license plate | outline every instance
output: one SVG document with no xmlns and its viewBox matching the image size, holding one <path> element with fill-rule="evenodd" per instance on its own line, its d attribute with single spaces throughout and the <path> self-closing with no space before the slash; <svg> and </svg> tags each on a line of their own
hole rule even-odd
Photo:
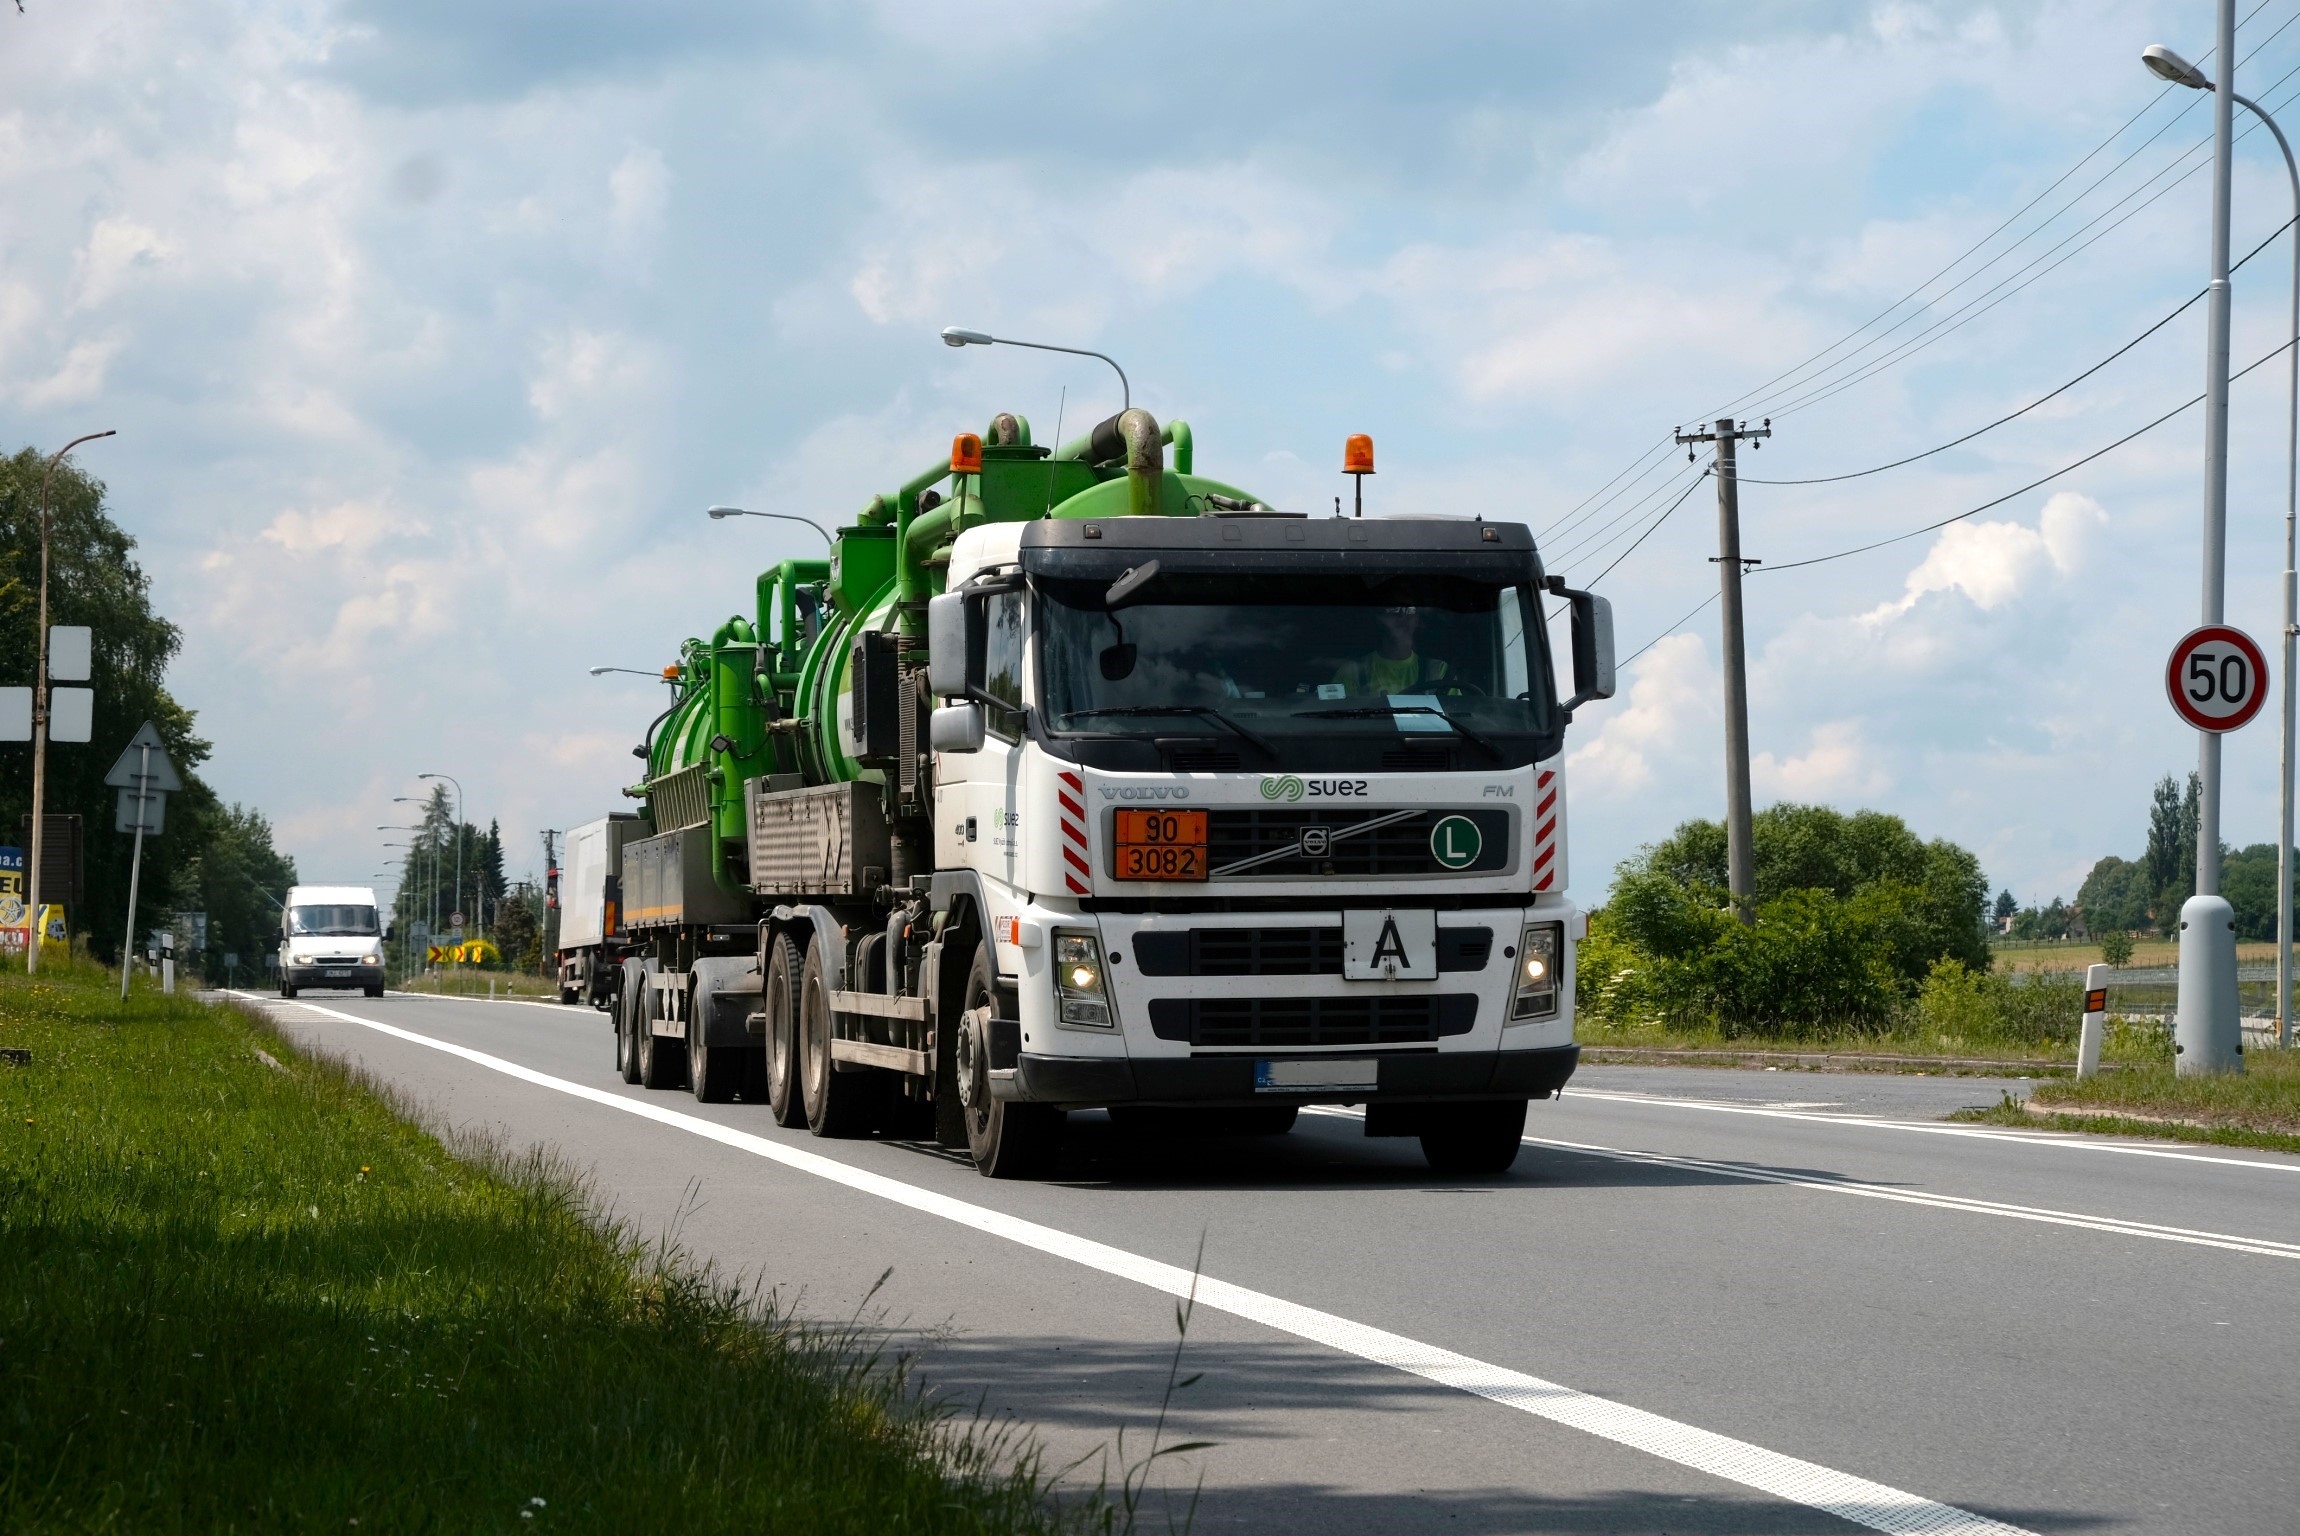
<svg viewBox="0 0 2300 1536">
<path fill-rule="evenodd" d="M 1435 980 L 1438 974 L 1436 948 L 1436 912 L 1428 909 L 1353 909 L 1343 913 L 1344 980 L 1369 981 Z"/>
<path fill-rule="evenodd" d="M 1201 881 L 1207 879 L 1206 859 L 1208 816 L 1205 810 L 1159 809 L 1121 809 L 1115 815 L 1115 876 L 1124 880 Z"/>
<path fill-rule="evenodd" d="M 1256 1062 L 1256 1092 L 1310 1092 L 1344 1090 L 1370 1090 L 1378 1085 L 1378 1063 L 1376 1059 L 1348 1059 L 1278 1060 L 1261 1059 Z"/>
<path fill-rule="evenodd" d="M 345 969 L 329 969 L 324 972 L 326 979 L 346 979 L 352 976 L 352 971 Z"/>
</svg>

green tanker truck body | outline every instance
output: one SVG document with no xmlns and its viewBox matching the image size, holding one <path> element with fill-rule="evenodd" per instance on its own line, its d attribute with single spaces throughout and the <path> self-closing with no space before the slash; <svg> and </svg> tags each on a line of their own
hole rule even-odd
<svg viewBox="0 0 2300 1536">
<path fill-rule="evenodd" d="M 682 647 L 678 701 L 650 728 L 639 797 L 655 832 L 624 851 L 626 955 L 611 1013 L 626 1079 L 763 1102 L 778 1121 L 824 1134 L 937 1135 L 996 1177 L 1050 1170 L 1067 1112 L 1096 1107 L 1169 1130 L 1283 1131 L 1303 1104 L 1364 1104 L 1368 1135 L 1416 1135 L 1440 1168 L 1493 1171 L 1515 1158 L 1528 1100 L 1557 1092 L 1573 1069 L 1572 954 L 1583 920 L 1565 894 L 1562 737 L 1575 705 L 1612 691 L 1610 616 L 1601 600 L 1549 580 L 1523 526 L 1459 518 L 1314 519 L 1273 512 L 1236 487 L 1195 474 L 1190 430 L 1132 409 L 1049 453 L 1014 415 L 956 440 L 951 460 L 872 500 L 824 561 L 788 561 L 759 576 L 755 610 Z M 1556 698 L 1542 605 L 1549 594 L 1572 604 L 1575 697 Z"/>
</svg>

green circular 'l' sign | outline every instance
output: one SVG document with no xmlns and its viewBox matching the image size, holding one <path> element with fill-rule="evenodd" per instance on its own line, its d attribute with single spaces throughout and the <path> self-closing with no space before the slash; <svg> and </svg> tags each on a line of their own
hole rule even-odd
<svg viewBox="0 0 2300 1536">
<path fill-rule="evenodd" d="M 1465 869 L 1476 861 L 1482 850 L 1482 836 L 1476 824 L 1464 815 L 1449 815 L 1438 821 L 1431 833 L 1430 844 L 1432 855 L 1441 866 L 1450 870 Z"/>
</svg>

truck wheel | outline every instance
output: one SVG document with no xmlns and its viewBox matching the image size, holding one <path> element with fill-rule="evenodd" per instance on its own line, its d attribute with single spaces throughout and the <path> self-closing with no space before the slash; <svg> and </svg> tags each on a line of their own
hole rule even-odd
<svg viewBox="0 0 2300 1536">
<path fill-rule="evenodd" d="M 634 1085 L 640 1081 L 637 1041 L 633 1025 L 633 1015 L 642 981 L 637 962 L 626 960 L 621 967 L 621 985 L 610 997 L 616 1044 L 616 1068 L 623 1081 Z"/>
<path fill-rule="evenodd" d="M 954 1063 L 970 1153 L 984 1177 L 1013 1179 L 1049 1176 L 1056 1165 L 1066 1114 L 1058 1106 L 997 1100 L 991 1096 L 987 1042 L 978 1038 L 970 1021 L 997 1009 L 990 948 L 986 942 L 978 947 L 967 980 Z"/>
<path fill-rule="evenodd" d="M 877 1072 L 837 1072 L 831 1055 L 832 1021 L 820 944 L 810 946 L 801 975 L 797 1014 L 802 1091 L 808 1127 L 815 1136 L 830 1138 L 863 1137 L 875 1130 L 885 1097 L 886 1079 Z"/>
<path fill-rule="evenodd" d="M 1420 1137 L 1425 1158 L 1435 1172 L 1452 1175 L 1498 1174 L 1507 1171 L 1515 1161 L 1521 1146 L 1527 1112 L 1527 1100 L 1474 1102 L 1447 1109 L 1445 1129 L 1424 1132 Z"/>
<path fill-rule="evenodd" d="M 774 940 L 763 990 L 763 1007 L 768 1019 L 765 1053 L 766 1095 L 772 1119 L 778 1125 L 793 1129 L 806 1122 L 806 1110 L 800 1081 L 797 1039 L 797 987 L 804 964 L 801 947 L 785 933 Z"/>
<path fill-rule="evenodd" d="M 634 1014 L 641 1085 L 652 1090 L 682 1087 L 686 1063 L 684 1042 L 656 1034 L 651 1027 L 659 1007 L 657 991 L 650 985 L 651 971 L 642 972 L 642 982 Z"/>
</svg>

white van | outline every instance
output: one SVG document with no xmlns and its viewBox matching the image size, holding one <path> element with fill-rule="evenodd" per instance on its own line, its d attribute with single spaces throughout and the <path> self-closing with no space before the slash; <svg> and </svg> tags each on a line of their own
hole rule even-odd
<svg viewBox="0 0 2300 1536">
<path fill-rule="evenodd" d="M 357 989 L 377 998 L 384 993 L 383 944 L 376 897 L 371 887 L 301 885 L 290 888 L 283 911 L 279 964 L 280 996 L 293 999 L 302 987 Z"/>
</svg>

